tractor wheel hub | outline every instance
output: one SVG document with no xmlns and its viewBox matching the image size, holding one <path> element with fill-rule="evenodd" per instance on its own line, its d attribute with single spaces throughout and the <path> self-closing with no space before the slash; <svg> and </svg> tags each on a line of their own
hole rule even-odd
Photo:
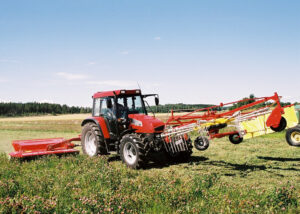
<svg viewBox="0 0 300 214">
<path fill-rule="evenodd" d="M 136 149 L 132 143 L 130 142 L 129 142 L 125 144 L 123 151 L 124 157 L 127 163 L 130 164 L 134 164 L 137 158 L 137 153 Z"/>
</svg>

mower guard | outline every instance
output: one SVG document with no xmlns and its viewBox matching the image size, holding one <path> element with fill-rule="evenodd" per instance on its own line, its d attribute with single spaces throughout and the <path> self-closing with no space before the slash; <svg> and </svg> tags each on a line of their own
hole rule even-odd
<svg viewBox="0 0 300 214">
<path fill-rule="evenodd" d="M 70 139 L 58 138 L 41 139 L 25 140 L 17 140 L 12 142 L 13 148 L 14 146 L 15 152 L 8 154 L 12 157 L 17 158 L 23 158 L 30 157 L 47 155 L 56 154 L 56 155 L 63 154 L 77 154 L 80 152 L 73 147 L 77 146 L 71 142 L 74 141 L 80 141 L 80 135 L 79 137 Z"/>
</svg>

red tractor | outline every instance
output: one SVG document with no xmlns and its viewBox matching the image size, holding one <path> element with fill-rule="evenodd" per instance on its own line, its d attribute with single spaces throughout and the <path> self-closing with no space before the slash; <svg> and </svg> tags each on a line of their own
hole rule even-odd
<svg viewBox="0 0 300 214">
<path fill-rule="evenodd" d="M 83 152 L 91 157 L 93 156 L 109 154 L 112 151 L 116 151 L 120 156 L 123 162 L 128 166 L 135 169 L 144 167 L 152 153 L 162 152 L 171 158 L 182 159 L 188 159 L 192 152 L 192 145 L 190 140 L 187 135 L 176 141 L 176 145 L 170 145 L 161 135 L 165 127 L 165 123 L 160 120 L 148 115 L 146 108 L 144 98 L 154 95 L 156 106 L 159 102 L 158 94 L 152 94 L 142 95 L 141 90 L 118 90 L 114 91 L 99 92 L 94 94 L 93 99 L 93 104 L 92 117 L 85 119 L 82 123 L 83 127 L 81 137 L 81 143 Z"/>
</svg>

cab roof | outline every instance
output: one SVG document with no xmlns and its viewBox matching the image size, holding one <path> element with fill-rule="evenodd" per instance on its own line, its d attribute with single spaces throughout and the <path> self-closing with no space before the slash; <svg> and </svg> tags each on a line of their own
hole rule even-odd
<svg viewBox="0 0 300 214">
<path fill-rule="evenodd" d="M 141 90 L 139 89 L 128 90 L 122 89 L 124 90 L 120 90 L 108 91 L 98 92 L 93 95 L 93 98 L 99 98 L 112 96 L 127 95 L 136 95 L 134 94 L 138 95 L 141 94 Z"/>
</svg>

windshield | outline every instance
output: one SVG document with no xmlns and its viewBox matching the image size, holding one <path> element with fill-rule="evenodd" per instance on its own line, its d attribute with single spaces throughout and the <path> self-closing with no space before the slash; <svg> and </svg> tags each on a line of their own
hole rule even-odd
<svg viewBox="0 0 300 214">
<path fill-rule="evenodd" d="M 128 114 L 146 114 L 145 107 L 144 109 L 144 104 L 141 96 L 140 95 L 137 95 L 133 96 L 119 97 L 117 102 L 118 102 L 119 105 L 123 105 L 123 106 L 127 107 L 128 111 Z"/>
</svg>

